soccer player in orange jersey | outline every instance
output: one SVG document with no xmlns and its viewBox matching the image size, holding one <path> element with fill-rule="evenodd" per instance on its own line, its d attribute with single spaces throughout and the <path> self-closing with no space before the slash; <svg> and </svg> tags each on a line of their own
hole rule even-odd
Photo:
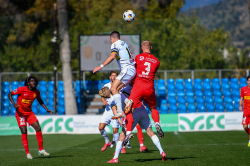
<svg viewBox="0 0 250 166">
<path fill-rule="evenodd" d="M 243 115 L 242 124 L 244 129 L 247 133 L 249 136 L 249 140 L 248 147 L 250 147 L 250 131 L 249 127 L 250 121 L 250 76 L 248 76 L 247 79 L 247 83 L 248 85 L 244 87 L 241 88 L 241 93 L 240 97 L 239 110 L 242 111 L 242 104 L 243 106 Z M 244 102 L 243 100 L 244 98 Z"/>
<path fill-rule="evenodd" d="M 20 87 L 14 90 L 8 94 L 9 99 L 13 105 L 16 110 L 16 114 L 15 116 L 17 120 L 17 122 L 22 134 L 22 141 L 25 151 L 26 151 L 27 159 L 33 159 L 33 158 L 29 152 L 27 134 L 27 121 L 36 131 L 36 136 L 38 143 L 39 149 L 38 154 L 41 155 L 45 156 L 49 156 L 50 154 L 46 152 L 43 148 L 43 139 L 40 126 L 37 118 L 33 112 L 32 111 L 31 106 L 34 100 L 37 99 L 39 103 L 42 107 L 46 109 L 46 111 L 52 114 L 52 111 L 47 108 L 44 104 L 43 100 L 41 98 L 39 90 L 36 89 L 38 82 L 37 78 L 34 77 L 34 76 L 30 76 L 25 79 L 25 85 L 24 87 Z M 17 101 L 17 105 L 13 99 L 12 95 L 18 95 Z"/>
</svg>

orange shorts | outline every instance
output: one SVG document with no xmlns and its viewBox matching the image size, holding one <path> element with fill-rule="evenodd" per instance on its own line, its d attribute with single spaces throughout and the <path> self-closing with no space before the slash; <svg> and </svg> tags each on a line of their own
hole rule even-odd
<svg viewBox="0 0 250 166">
<path fill-rule="evenodd" d="M 38 120 L 34 113 L 32 112 L 28 115 L 24 115 L 21 113 L 16 112 L 15 118 L 16 116 L 17 122 L 19 127 L 23 126 L 27 126 L 27 122 L 28 122 L 30 126 L 32 124 L 37 121 L 38 121 Z"/>
</svg>

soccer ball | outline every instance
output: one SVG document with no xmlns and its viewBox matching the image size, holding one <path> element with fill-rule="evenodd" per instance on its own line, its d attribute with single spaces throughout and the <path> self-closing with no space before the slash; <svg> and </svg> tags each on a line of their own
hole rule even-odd
<svg viewBox="0 0 250 166">
<path fill-rule="evenodd" d="M 131 10 L 126 10 L 123 14 L 123 19 L 128 22 L 130 22 L 134 20 L 135 16 L 134 12 Z"/>
</svg>

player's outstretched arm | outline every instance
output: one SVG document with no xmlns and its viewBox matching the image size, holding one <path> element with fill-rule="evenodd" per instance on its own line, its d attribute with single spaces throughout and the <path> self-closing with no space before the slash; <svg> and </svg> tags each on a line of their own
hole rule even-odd
<svg viewBox="0 0 250 166">
<path fill-rule="evenodd" d="M 101 100 L 104 105 L 108 105 L 107 99 L 106 101 L 105 98 L 101 97 Z"/>
<path fill-rule="evenodd" d="M 95 69 L 93 70 L 93 74 L 94 73 L 100 70 L 111 62 L 115 59 L 116 53 L 112 52 L 108 58 L 103 62 L 101 66 L 95 67 Z"/>
<path fill-rule="evenodd" d="M 13 93 L 11 91 L 8 95 L 9 100 L 10 100 L 14 107 L 14 108 L 18 108 L 19 106 L 19 105 L 15 103 L 12 96 L 13 96 Z"/>
<path fill-rule="evenodd" d="M 45 105 L 42 99 L 37 99 L 40 105 L 48 112 L 52 115 L 52 110 L 49 110 Z"/>
<path fill-rule="evenodd" d="M 243 97 L 240 98 L 239 107 L 239 111 L 242 111 L 243 99 Z"/>
</svg>

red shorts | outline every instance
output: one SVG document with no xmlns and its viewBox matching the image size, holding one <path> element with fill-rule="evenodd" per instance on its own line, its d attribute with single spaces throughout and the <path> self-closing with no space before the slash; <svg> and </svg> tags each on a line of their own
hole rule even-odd
<svg viewBox="0 0 250 166">
<path fill-rule="evenodd" d="M 249 125 L 250 123 L 250 116 L 248 115 L 249 116 L 245 116 L 243 113 L 242 124 L 243 125 Z"/>
<path fill-rule="evenodd" d="M 15 116 L 17 120 L 17 122 L 19 127 L 23 126 L 27 126 L 27 121 L 29 124 L 30 125 L 34 123 L 34 122 L 38 121 L 38 120 L 34 113 L 32 111 L 31 113 L 27 115 L 23 115 L 23 114 L 19 112 L 19 114 L 17 111 Z"/>
<path fill-rule="evenodd" d="M 142 103 L 142 101 L 143 99 L 145 103 L 151 108 L 155 106 L 156 106 L 157 102 L 156 103 L 156 98 L 154 88 L 152 89 L 146 89 L 145 86 L 137 84 L 134 84 L 134 85 L 131 91 L 131 95 L 130 95 L 129 99 L 131 99 L 133 100 L 133 104 L 132 108 L 140 108 Z"/>
</svg>

